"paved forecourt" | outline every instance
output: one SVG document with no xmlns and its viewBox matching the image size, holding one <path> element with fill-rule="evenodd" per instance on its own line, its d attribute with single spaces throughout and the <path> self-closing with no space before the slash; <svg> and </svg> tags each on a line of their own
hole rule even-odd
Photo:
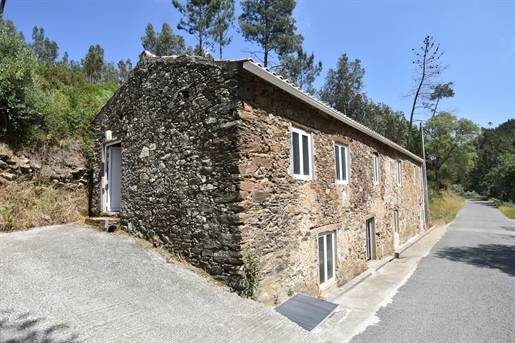
<svg viewBox="0 0 515 343">
<path fill-rule="evenodd" d="M 167 264 L 163 257 L 151 249 L 141 247 L 141 241 L 123 235 L 119 236 L 75 225 L 65 225 L 33 229 L 25 232 L 0 233 L 0 342 L 176 342 L 319 342 L 318 337 L 306 331 L 266 306 L 251 300 L 241 298 L 227 289 L 193 272 L 186 267 L 172 262 Z"/>
</svg>

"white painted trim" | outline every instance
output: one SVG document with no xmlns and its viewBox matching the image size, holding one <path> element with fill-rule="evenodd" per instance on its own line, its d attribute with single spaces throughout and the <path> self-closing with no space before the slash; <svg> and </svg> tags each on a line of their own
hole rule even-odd
<svg viewBox="0 0 515 343">
<path fill-rule="evenodd" d="M 294 179 L 303 180 L 311 180 L 314 178 L 313 147 L 313 138 L 312 134 L 296 127 L 292 126 L 290 129 L 291 133 L 291 169 L 292 175 Z M 293 143 L 293 142 L 293 133 L 299 134 L 299 153 L 301 174 L 295 174 L 294 169 Z M 304 175 L 302 174 L 304 166 L 303 155 L 303 151 L 302 136 L 306 136 L 308 139 L 308 155 L 309 175 Z"/>
<path fill-rule="evenodd" d="M 324 232 L 317 235 L 317 249 L 318 261 L 320 261 L 320 256 L 319 239 L 323 237 L 323 241 L 324 247 L 323 251 L 324 253 L 324 271 L 326 279 L 323 283 L 320 283 L 320 274 L 319 277 L 319 286 L 321 290 L 331 285 L 336 279 L 337 254 L 337 244 L 336 231 L 327 231 L 329 232 Z M 332 236 L 332 272 L 332 278 L 326 278 L 329 271 L 327 268 L 328 259 L 327 250 L 327 243 L 326 236 Z M 317 263 L 317 270 L 319 266 L 319 263 Z"/>
<path fill-rule="evenodd" d="M 350 156 L 349 147 L 347 144 L 337 143 L 339 142 L 334 142 L 334 148 L 338 148 L 339 149 L 343 148 L 345 155 L 345 161 L 346 161 L 345 165 L 346 179 L 344 180 L 340 180 L 336 179 L 336 184 L 342 185 L 346 185 L 350 183 Z M 337 176 L 337 168 L 340 168 L 339 167 L 336 163 L 336 159 L 335 162 L 335 172 Z M 341 158 L 341 153 L 340 155 L 340 160 Z M 333 151 L 333 156 L 334 154 L 334 150 Z"/>
<path fill-rule="evenodd" d="M 363 125 L 351 119 L 335 109 L 324 103 L 320 100 L 304 92 L 262 68 L 251 62 L 248 61 L 243 63 L 243 68 L 266 81 L 278 87 L 315 108 L 322 111 L 327 114 L 356 129 L 361 132 L 381 142 L 406 155 L 421 163 L 423 162 L 423 159 L 400 146 Z"/>
<path fill-rule="evenodd" d="M 403 184 L 403 180 L 402 165 L 402 161 L 400 160 L 396 160 L 395 171 L 396 169 L 396 182 L 397 186 L 402 186 Z"/>
<path fill-rule="evenodd" d="M 106 167 L 110 163 L 107 151 L 109 147 L 116 145 L 121 144 L 121 140 L 115 140 L 117 141 L 112 141 L 105 143 L 103 148 L 104 158 L 103 165 L 104 163 L 104 170 L 102 182 L 102 203 L 103 211 L 108 212 L 112 212 L 110 203 L 109 190 L 106 190 L 106 183 L 109 179 L 108 174 L 110 170 Z M 120 211 L 119 209 L 114 211 L 115 213 Z"/>
<path fill-rule="evenodd" d="M 378 185 L 379 184 L 381 179 L 380 166 L 380 158 L 379 154 L 374 152 L 373 154 L 372 152 L 373 166 L 373 183 L 374 185 Z"/>
</svg>

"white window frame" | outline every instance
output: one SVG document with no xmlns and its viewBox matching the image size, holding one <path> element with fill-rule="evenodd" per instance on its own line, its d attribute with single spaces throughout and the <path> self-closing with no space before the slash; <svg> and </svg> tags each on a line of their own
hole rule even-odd
<svg viewBox="0 0 515 343">
<path fill-rule="evenodd" d="M 291 171 L 294 179 L 305 180 L 312 180 L 313 176 L 313 155 L 312 138 L 312 134 L 303 130 L 298 128 L 292 127 L 291 130 Z M 294 135 L 298 135 L 299 139 L 299 147 L 298 156 L 295 156 L 294 145 Z M 296 173 L 295 167 L 295 163 L 298 158 L 299 165 L 299 172 Z M 308 160 L 306 162 L 303 153 L 304 149 L 307 149 Z M 306 175 L 305 171 L 306 166 L 309 170 Z M 307 136 L 306 140 L 302 139 Z"/>
<path fill-rule="evenodd" d="M 373 162 L 373 184 L 375 185 L 379 184 L 380 178 L 380 163 L 379 154 L 375 152 L 372 154 Z"/>
<path fill-rule="evenodd" d="M 335 142 L 334 147 L 335 166 L 336 176 L 336 184 L 348 184 L 350 179 L 350 170 L 349 149 L 348 145 L 343 144 Z M 344 178 L 342 171 L 346 172 Z M 344 160 L 342 160 L 341 156 L 344 156 Z M 345 162 L 343 166 L 342 167 L 342 162 Z"/>
<path fill-rule="evenodd" d="M 366 220 L 366 226 L 365 224 L 366 232 L 366 243 L 365 241 L 366 247 L 365 256 L 367 261 L 376 259 L 376 240 L 375 221 L 375 217 L 371 217 Z"/>
<path fill-rule="evenodd" d="M 397 234 L 398 233 L 400 232 L 399 221 L 399 215 L 398 210 L 394 210 L 394 216 L 393 214 L 394 224 L 394 230 Z"/>
<path fill-rule="evenodd" d="M 322 287 L 334 281 L 335 280 L 336 268 L 337 261 L 336 258 L 336 231 L 331 231 L 319 234 L 317 238 L 318 264 L 317 263 L 319 278 L 319 282 L 321 287 Z M 328 237 L 331 237 L 331 249 L 332 250 L 328 251 Z M 323 274 L 320 272 L 323 267 Z M 321 242 L 324 246 L 320 247 Z M 332 262 L 332 265 L 331 265 L 327 262 Z"/>
<path fill-rule="evenodd" d="M 399 246 L 400 240 L 399 235 L 400 237 L 399 215 L 399 214 L 398 210 L 394 210 L 393 213 L 393 217 L 394 237 L 394 249 L 397 249 Z"/>
<path fill-rule="evenodd" d="M 417 185 L 417 168 L 414 164 L 413 169 L 413 185 Z"/>
<path fill-rule="evenodd" d="M 395 167 L 396 173 L 396 181 L 398 186 L 402 186 L 402 161 L 400 160 L 396 160 L 396 169 Z"/>
</svg>

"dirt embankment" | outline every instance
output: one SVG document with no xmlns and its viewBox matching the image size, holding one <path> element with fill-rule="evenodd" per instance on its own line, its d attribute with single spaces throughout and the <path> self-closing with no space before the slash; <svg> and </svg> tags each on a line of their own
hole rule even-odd
<svg viewBox="0 0 515 343">
<path fill-rule="evenodd" d="M 79 141 L 66 141 L 57 146 L 44 147 L 36 148 L 33 152 L 21 151 L 14 151 L 4 143 L 0 143 L 0 184 L 7 184 L 14 181 L 36 181 L 46 183 L 52 183 L 58 186 L 67 187 L 72 189 L 84 187 L 88 181 L 88 173 L 87 162 L 82 152 Z"/>
</svg>

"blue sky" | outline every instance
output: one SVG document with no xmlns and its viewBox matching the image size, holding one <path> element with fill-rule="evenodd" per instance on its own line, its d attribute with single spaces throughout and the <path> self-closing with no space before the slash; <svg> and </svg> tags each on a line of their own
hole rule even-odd
<svg viewBox="0 0 515 343">
<path fill-rule="evenodd" d="M 490 122 L 495 126 L 515 117 L 515 2 L 511 0 L 503 1 L 448 1 L 428 0 L 398 1 L 298 0 L 294 13 L 299 33 L 304 36 L 304 49 L 323 62 L 324 69 L 314 85 L 321 88 L 328 68 L 334 68 L 339 57 L 346 52 L 350 60 L 359 59 L 366 72 L 364 80 L 366 94 L 376 103 L 384 103 L 409 115 L 412 98 L 402 98 L 412 87 L 413 57 L 412 48 L 419 48 L 427 35 L 433 36 L 445 53 L 441 60 L 450 66 L 439 81 L 454 83 L 455 98 L 441 100 L 440 109 L 453 110 L 458 117 L 465 117 L 484 127 Z M 135 63 L 143 49 L 140 40 L 149 22 L 159 31 L 163 22 L 168 22 L 176 34 L 185 32 L 174 29 L 181 16 L 168 0 L 65 0 L 7 0 L 3 18 L 13 20 L 18 30 L 30 41 L 33 26 L 43 27 L 47 37 L 57 42 L 61 53 L 68 52 L 70 59 L 79 60 L 84 57 L 90 45 L 100 44 L 104 48 L 106 60 L 116 62 L 129 58 Z M 255 49 L 235 31 L 232 44 L 224 51 L 224 58 L 237 59 L 251 56 L 243 50 Z M 428 116 L 422 112 L 415 114 L 415 119 L 427 120 Z M 185 35 L 187 44 L 194 45 L 193 37 Z M 236 5 L 239 12 L 239 0 Z"/>
</svg>

